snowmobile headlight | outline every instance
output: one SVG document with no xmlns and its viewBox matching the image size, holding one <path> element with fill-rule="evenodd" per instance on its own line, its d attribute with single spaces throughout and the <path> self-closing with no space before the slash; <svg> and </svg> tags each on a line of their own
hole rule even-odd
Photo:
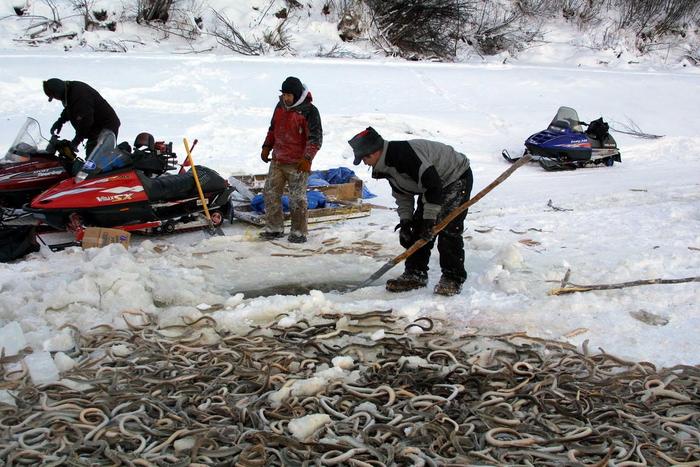
<svg viewBox="0 0 700 467">
<path fill-rule="evenodd" d="M 87 172 L 81 170 L 75 175 L 74 179 L 75 183 L 79 183 L 83 181 L 87 178 L 88 174 Z"/>
</svg>

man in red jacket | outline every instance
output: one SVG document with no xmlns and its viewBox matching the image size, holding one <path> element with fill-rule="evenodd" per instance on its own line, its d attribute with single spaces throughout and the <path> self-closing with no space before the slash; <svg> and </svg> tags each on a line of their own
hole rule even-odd
<svg viewBox="0 0 700 467">
<path fill-rule="evenodd" d="M 284 216 L 282 208 L 282 196 L 285 185 L 288 185 L 291 220 L 291 228 L 288 241 L 295 243 L 304 243 L 307 239 L 307 182 L 313 159 L 322 144 L 322 126 L 318 110 L 312 103 L 312 96 L 306 86 L 296 77 L 287 77 L 282 85 L 279 102 L 275 108 L 269 129 L 262 147 L 261 158 L 265 163 L 271 162 L 264 190 L 264 198 L 266 217 L 265 229 L 259 236 L 267 241 L 284 236 Z"/>
</svg>

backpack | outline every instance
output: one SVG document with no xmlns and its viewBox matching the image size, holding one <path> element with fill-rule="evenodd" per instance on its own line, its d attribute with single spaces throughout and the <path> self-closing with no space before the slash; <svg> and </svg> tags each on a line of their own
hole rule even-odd
<svg viewBox="0 0 700 467">
<path fill-rule="evenodd" d="M 608 134 L 609 126 L 602 118 L 594 120 L 590 122 L 586 131 L 586 134 L 602 142 Z"/>
<path fill-rule="evenodd" d="M 0 262 L 8 262 L 23 257 L 28 254 L 34 252 L 39 251 L 40 247 L 36 240 L 36 228 L 33 226 L 20 226 L 18 227 L 4 227 L 0 228 Z"/>
</svg>

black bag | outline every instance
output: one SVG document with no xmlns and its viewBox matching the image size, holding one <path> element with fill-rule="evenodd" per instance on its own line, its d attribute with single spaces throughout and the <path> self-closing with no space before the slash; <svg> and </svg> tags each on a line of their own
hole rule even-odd
<svg viewBox="0 0 700 467">
<path fill-rule="evenodd" d="M 23 257 L 28 254 L 34 252 L 39 251 L 40 247 L 36 240 L 36 228 L 33 226 L 22 226 L 20 227 L 2 227 L 0 230 L 0 262 L 8 262 Z"/>
<path fill-rule="evenodd" d="M 601 118 L 594 120 L 590 122 L 586 131 L 586 134 L 602 142 L 608 134 L 609 128 L 608 123 L 604 122 L 601 116 Z"/>
</svg>

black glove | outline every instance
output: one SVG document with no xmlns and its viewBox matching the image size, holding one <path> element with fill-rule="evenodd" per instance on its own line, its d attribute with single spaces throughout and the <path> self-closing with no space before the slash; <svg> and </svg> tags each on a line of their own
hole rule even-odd
<svg viewBox="0 0 700 467">
<path fill-rule="evenodd" d="M 270 160 L 270 156 L 271 148 L 269 147 L 263 146 L 261 152 L 261 158 L 263 162 L 268 163 Z"/>
<path fill-rule="evenodd" d="M 73 147 L 70 141 L 65 139 L 57 142 L 56 144 L 56 148 L 60 156 L 64 157 L 71 161 L 75 159 L 76 155 L 77 149 Z"/>
<path fill-rule="evenodd" d="M 399 230 L 399 241 L 401 246 L 407 249 L 414 243 L 413 232 L 413 222 L 410 220 L 401 220 L 399 224 L 397 224 L 394 230 Z"/>
<path fill-rule="evenodd" d="M 424 219 L 420 220 L 417 220 L 416 233 L 416 238 L 425 240 L 429 241 L 433 239 L 432 231 L 436 223 L 436 219 Z"/>
<path fill-rule="evenodd" d="M 52 126 L 50 130 L 51 135 L 52 134 L 56 134 L 56 135 L 60 134 L 62 127 L 64 123 L 59 119 Z"/>
</svg>

